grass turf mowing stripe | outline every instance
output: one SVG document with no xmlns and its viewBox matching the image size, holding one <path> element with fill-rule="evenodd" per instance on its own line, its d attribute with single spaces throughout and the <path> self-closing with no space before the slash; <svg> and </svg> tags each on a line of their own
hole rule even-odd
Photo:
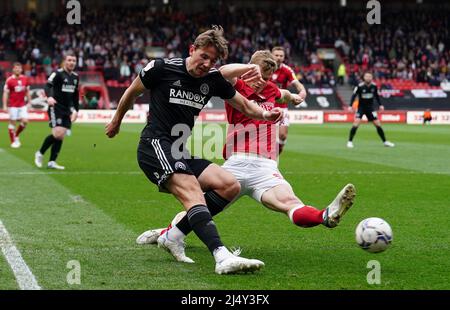
<svg viewBox="0 0 450 310">
<path fill-rule="evenodd" d="M 189 287 L 195 289 L 220 288 L 204 282 L 192 273 L 197 267 L 175 262 L 168 253 L 154 247 L 145 247 L 134 244 L 137 235 L 116 222 L 94 205 L 83 199 L 74 199 L 76 195 L 49 176 L 43 175 L 11 175 L 6 178 L 0 178 L 0 215 L 25 259 L 41 285 L 47 289 L 185 289 L 184 278 L 190 277 Z M 31 170 L 30 165 L 5 152 L 1 155 L 0 170 L 9 172 Z M 69 261 L 79 261 L 81 268 L 81 284 L 73 284 L 67 283 L 67 277 L 72 270 Z M 213 273 L 213 261 L 210 257 L 209 272 Z"/>
<path fill-rule="evenodd" d="M 18 285 L 20 289 L 25 290 L 40 290 L 41 288 L 37 282 L 33 274 L 26 263 L 23 259 L 20 253 L 14 244 L 6 228 L 0 219 L 0 247 L 5 258 L 12 270 L 15 276 Z"/>
</svg>

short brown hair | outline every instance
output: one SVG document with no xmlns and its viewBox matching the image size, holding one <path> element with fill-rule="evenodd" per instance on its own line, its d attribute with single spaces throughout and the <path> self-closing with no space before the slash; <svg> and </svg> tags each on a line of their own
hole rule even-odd
<svg viewBox="0 0 450 310">
<path fill-rule="evenodd" d="M 274 57 L 270 51 L 268 50 L 259 50 L 254 53 L 251 58 L 250 63 L 259 65 L 261 67 L 261 71 L 266 72 L 270 71 L 272 73 L 276 71 L 278 66 L 276 61 Z"/>
<path fill-rule="evenodd" d="M 223 29 L 221 26 L 213 25 L 210 30 L 208 30 L 198 35 L 193 44 L 196 48 L 203 48 L 209 46 L 214 46 L 218 52 L 221 59 L 226 59 L 228 56 L 228 42 L 225 38 Z"/>
<path fill-rule="evenodd" d="M 77 58 L 76 57 L 75 53 L 71 51 L 67 51 L 64 55 L 64 60 L 68 59 L 66 58 L 69 57 L 73 57 Z"/>
<path fill-rule="evenodd" d="M 14 62 L 13 65 L 13 67 L 19 66 L 22 67 L 22 64 L 19 62 Z"/>
<path fill-rule="evenodd" d="M 283 51 L 285 54 L 285 50 L 284 47 L 280 46 L 274 46 L 272 49 L 272 53 L 276 51 Z"/>
</svg>

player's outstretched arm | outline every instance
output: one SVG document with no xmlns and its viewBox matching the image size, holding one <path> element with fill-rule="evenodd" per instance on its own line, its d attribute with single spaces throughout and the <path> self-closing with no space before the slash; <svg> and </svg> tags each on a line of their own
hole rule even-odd
<svg viewBox="0 0 450 310">
<path fill-rule="evenodd" d="M 302 83 L 296 79 L 292 81 L 292 85 L 294 85 L 298 92 L 298 94 L 302 99 L 303 102 L 306 98 L 307 94 L 306 89 Z"/>
<path fill-rule="evenodd" d="M 276 122 L 282 119 L 283 114 L 281 109 L 277 108 L 272 109 L 271 111 L 267 111 L 261 108 L 256 102 L 248 100 L 238 92 L 236 92 L 235 96 L 227 101 L 232 105 L 232 106 L 247 116 L 254 119 L 271 121 Z"/>
<path fill-rule="evenodd" d="M 292 93 L 288 90 L 284 89 L 280 89 L 281 95 L 281 99 L 283 102 L 287 101 L 292 103 L 295 105 L 297 105 L 303 102 L 304 101 L 300 94 L 294 94 Z"/>
<path fill-rule="evenodd" d="M 261 81 L 263 82 L 261 73 L 259 65 L 253 64 L 228 64 L 220 67 L 219 70 L 223 77 L 234 85 L 237 78 L 241 78 L 245 82 L 247 83 L 255 81 Z"/>
<path fill-rule="evenodd" d="M 146 90 L 140 78 L 138 76 L 133 82 L 126 90 L 122 96 L 120 100 L 115 114 L 111 122 L 106 125 L 105 132 L 108 137 L 112 138 L 119 133 L 121 122 L 127 111 L 131 108 L 135 101 L 138 96 L 142 94 Z"/>
</svg>

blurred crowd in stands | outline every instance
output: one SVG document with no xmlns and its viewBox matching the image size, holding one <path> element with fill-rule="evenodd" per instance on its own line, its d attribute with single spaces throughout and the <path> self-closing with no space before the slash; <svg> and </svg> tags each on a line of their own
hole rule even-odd
<svg viewBox="0 0 450 310">
<path fill-rule="evenodd" d="M 286 49 L 287 63 L 292 65 L 302 83 L 317 85 L 334 85 L 345 81 L 353 85 L 357 83 L 362 72 L 369 69 L 373 71 L 376 79 L 406 79 L 438 85 L 444 80 L 450 80 L 450 11 L 435 9 L 431 11 L 421 9 L 393 11 L 383 8 L 381 25 L 367 25 L 366 20 L 366 11 L 357 11 L 346 8 L 298 9 L 244 9 L 232 4 L 219 3 L 200 12 L 189 14 L 172 7 L 161 10 L 151 6 L 143 8 L 122 8 L 108 7 L 97 10 L 87 10 L 83 12 L 81 25 L 68 25 L 64 13 L 55 13 L 40 22 L 35 15 L 22 13 L 0 17 L 0 61 L 5 59 L 7 53 L 15 53 L 17 60 L 23 63 L 25 75 L 35 76 L 40 71 L 47 75 L 60 63 L 63 52 L 71 50 L 78 55 L 78 70 L 102 70 L 106 80 L 128 81 L 134 78 L 145 65 L 152 47 L 164 48 L 166 57 L 176 57 L 187 56 L 188 47 L 194 37 L 214 23 L 224 26 L 230 49 L 229 62 L 247 63 L 255 50 L 281 45 Z M 345 78 L 340 78 L 336 68 L 322 61 L 317 52 L 320 47 L 336 48 L 345 67 L 339 71 L 344 72 Z"/>
</svg>

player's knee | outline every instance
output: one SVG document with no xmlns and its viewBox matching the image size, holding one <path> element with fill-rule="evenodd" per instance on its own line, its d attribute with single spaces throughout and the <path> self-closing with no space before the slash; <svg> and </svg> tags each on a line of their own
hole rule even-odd
<svg viewBox="0 0 450 310">
<path fill-rule="evenodd" d="M 279 137 L 280 141 L 285 141 L 287 138 L 287 133 L 281 133 L 280 131 Z"/>
<path fill-rule="evenodd" d="M 172 188 L 172 193 L 179 199 L 184 203 L 184 202 L 193 200 L 194 201 L 199 201 L 204 199 L 203 197 L 203 193 L 198 182 L 191 181 L 187 181 L 173 187 Z"/>
<path fill-rule="evenodd" d="M 240 188 L 240 183 L 233 177 L 227 177 L 222 181 L 222 185 L 220 190 L 219 191 L 222 197 L 228 200 L 231 200 L 239 194 L 241 187 Z"/>
<path fill-rule="evenodd" d="M 293 206 L 297 206 L 302 202 L 294 195 L 287 195 L 280 198 L 279 199 L 280 204 L 284 205 L 288 209 Z"/>
<path fill-rule="evenodd" d="M 64 136 L 65 134 L 61 132 L 55 132 L 54 134 L 53 132 L 53 137 L 57 140 L 61 140 L 61 142 L 64 138 Z"/>
</svg>

